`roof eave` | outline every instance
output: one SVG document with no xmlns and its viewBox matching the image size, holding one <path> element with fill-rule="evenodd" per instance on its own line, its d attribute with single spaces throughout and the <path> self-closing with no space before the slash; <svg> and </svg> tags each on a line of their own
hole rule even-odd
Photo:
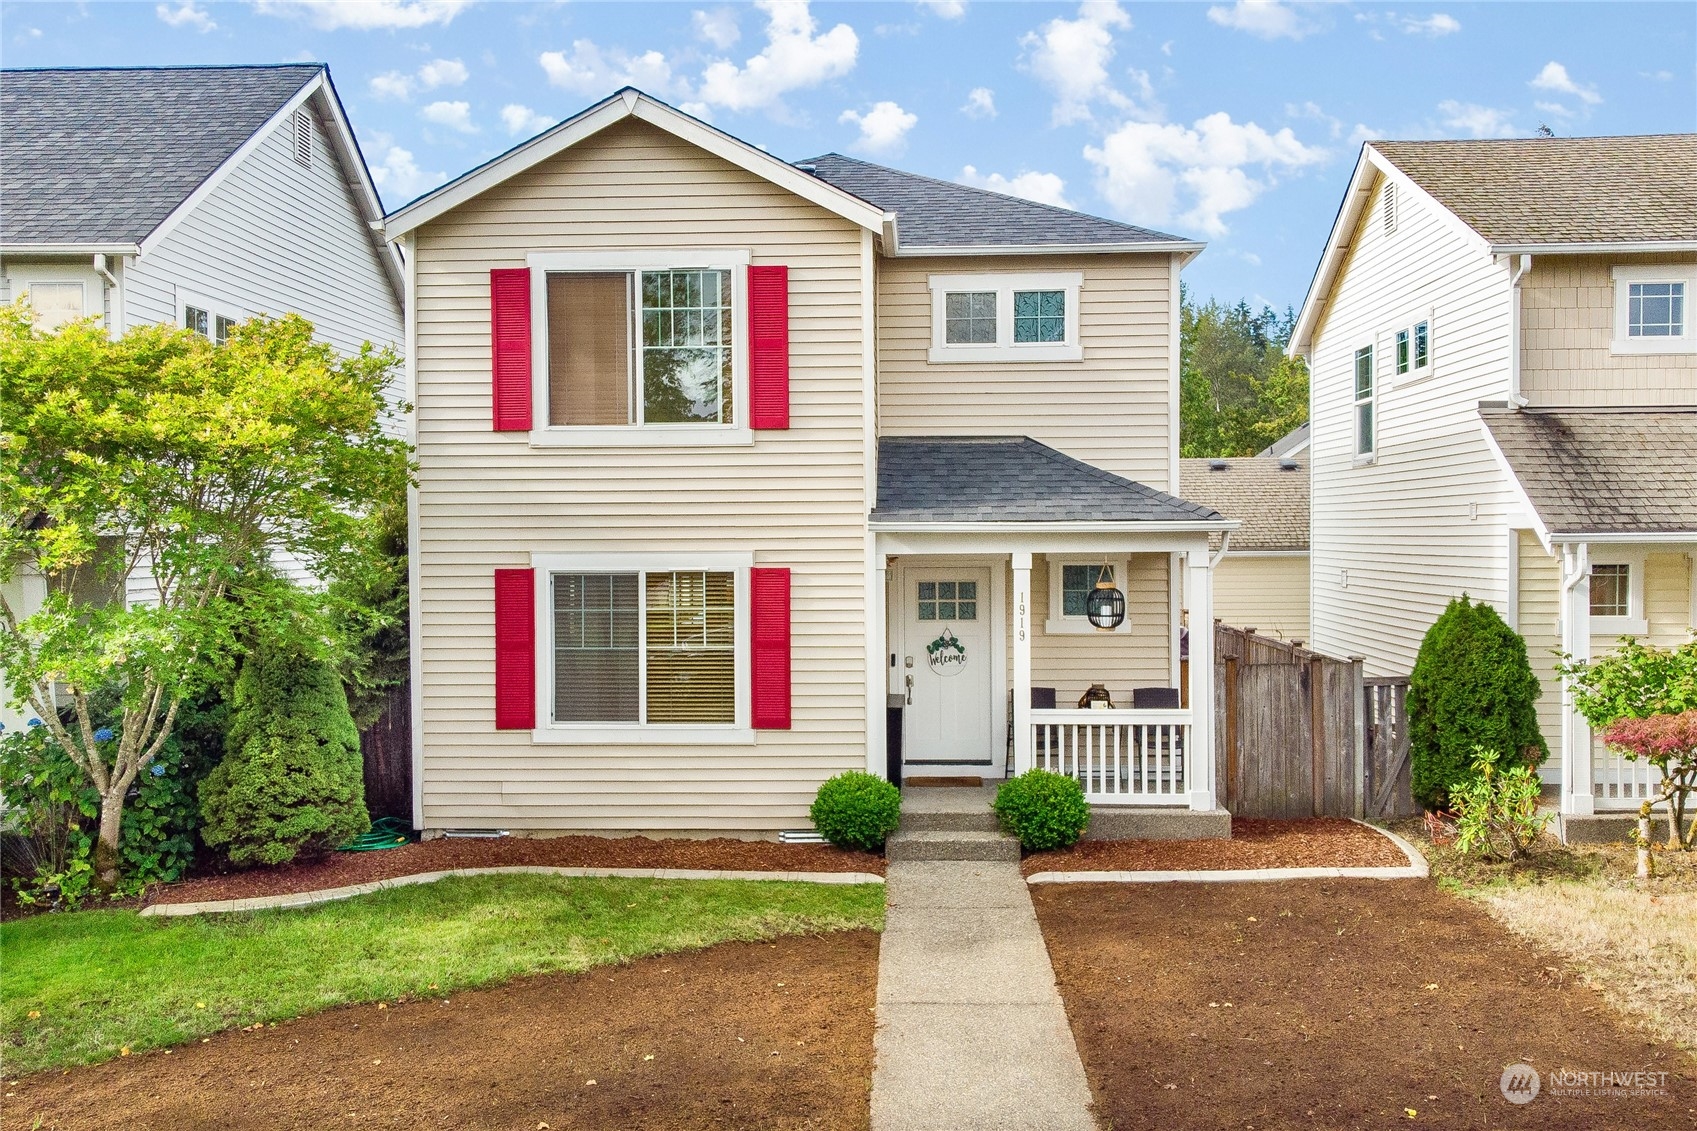
<svg viewBox="0 0 1697 1131">
<path fill-rule="evenodd" d="M 1185 264 L 1206 248 L 1206 243 L 1194 241 L 1167 240 L 1163 241 L 1131 241 L 1119 243 L 966 245 L 914 246 L 897 246 L 887 254 L 893 257 L 1000 256 L 1007 255 L 1114 254 L 1175 254 L 1183 256 Z"/>
<path fill-rule="evenodd" d="M 1351 248 L 1344 240 L 1354 231 L 1371 192 L 1375 167 L 1369 158 L 1370 146 L 1364 143 L 1313 275 L 1286 350 L 1289 357 L 1305 356 L 1311 349 L 1312 335 L 1338 269 Z"/>
<path fill-rule="evenodd" d="M 140 246 L 135 243 L 113 242 L 63 243 L 45 243 L 12 242 L 0 244 L 0 255 L 85 256 L 99 254 L 123 256 L 134 256 L 140 254 Z"/>
<path fill-rule="evenodd" d="M 1697 251 L 1697 240 L 1604 240 L 1555 243 L 1538 243 L 1514 242 L 1492 243 L 1490 249 L 1493 255 L 1510 255 L 1521 254 L 1538 255 L 1689 252 Z"/>
<path fill-rule="evenodd" d="M 1549 533 L 1550 542 L 1556 544 L 1585 542 L 1614 544 L 1631 543 L 1655 544 L 1660 543 L 1697 543 L 1697 531 L 1619 531 L 1597 532 L 1553 530 Z"/>
<path fill-rule="evenodd" d="M 1242 524 L 1237 520 L 1228 519 L 1185 521 L 1092 520 L 1088 521 L 1029 521 L 1007 520 L 962 521 L 883 520 L 873 517 L 869 524 L 871 531 L 885 533 L 991 533 L 1009 531 L 1028 533 L 1210 533 L 1238 530 Z"/>
</svg>

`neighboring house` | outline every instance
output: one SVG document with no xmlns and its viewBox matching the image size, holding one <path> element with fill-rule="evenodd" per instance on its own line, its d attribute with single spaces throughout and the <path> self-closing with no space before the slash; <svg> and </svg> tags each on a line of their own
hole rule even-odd
<svg viewBox="0 0 1697 1131">
<path fill-rule="evenodd" d="M 1312 587 L 1314 647 L 1326 653 L 1366 655 L 1369 675 L 1406 674 L 1425 631 L 1450 599 L 1464 593 L 1493 604 L 1523 635 L 1545 691 L 1538 709 L 1552 751 L 1545 781 L 1561 783 L 1561 811 L 1570 817 L 1638 807 L 1652 771 L 1608 754 L 1564 701 L 1556 653 L 1591 657 L 1625 634 L 1665 644 L 1684 640 L 1697 617 L 1697 333 L 1691 303 L 1697 288 L 1697 135 L 1368 144 L 1364 148 L 1297 324 L 1290 351 L 1308 357 L 1312 379 Z"/>
<path fill-rule="evenodd" d="M 1300 644 L 1310 640 L 1309 571 L 1309 470 L 1306 458 L 1262 454 L 1258 456 L 1181 460 L 1179 494 L 1240 522 L 1240 528 L 1224 538 L 1227 551 L 1214 568 L 1213 616 L 1228 624 Z M 1306 447 L 1306 425 L 1277 442 L 1272 448 L 1295 447 L 1297 433 Z"/>
<path fill-rule="evenodd" d="M 1261 451 L 1256 454 L 1262 457 L 1296 457 L 1304 455 L 1310 447 L 1311 425 L 1305 422 Z"/>
<path fill-rule="evenodd" d="M 366 342 L 399 348 L 403 341 L 403 275 L 399 258 L 372 226 L 383 217 L 380 204 L 325 65 L 0 70 L 0 303 L 27 297 L 44 329 L 92 315 L 114 336 L 138 325 L 168 322 L 221 340 L 230 324 L 258 314 L 300 313 L 314 324 L 320 338 L 343 352 L 355 352 Z M 38 606 L 46 589 L 43 578 L 20 577 L 7 592 L 26 610 Z M 20 720 L 9 709 L 0 719 L 13 728 Z"/>
<path fill-rule="evenodd" d="M 817 785 L 842 770 L 990 778 L 1040 762 L 1079 773 L 1093 801 L 1165 807 L 1173 825 L 1223 832 L 1213 784 L 1209 712 L 1032 709 L 1050 695 L 1063 709 L 1101 682 L 1123 709 L 1138 686 L 1145 704 L 1177 699 L 1182 577 L 1192 623 L 1211 623 L 1208 537 L 1235 524 L 1177 497 L 1178 271 L 1201 245 L 1168 235 L 830 155 L 791 165 L 629 88 L 390 215 L 386 231 L 404 246 L 413 321 L 409 347 L 419 470 L 412 535 L 416 822 L 421 829 L 769 830 L 803 827 Z M 1115 631 L 1093 629 L 1084 610 L 1099 580 L 1118 589 L 1127 612 Z M 899 760 L 885 744 L 891 696 L 904 708 Z M 1211 702 L 1210 655 L 1190 666 L 1196 701 Z"/>
</svg>

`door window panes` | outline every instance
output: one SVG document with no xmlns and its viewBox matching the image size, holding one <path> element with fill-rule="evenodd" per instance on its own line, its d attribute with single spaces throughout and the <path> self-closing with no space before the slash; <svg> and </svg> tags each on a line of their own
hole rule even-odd
<svg viewBox="0 0 1697 1131">
<path fill-rule="evenodd" d="M 917 619 L 921 621 L 976 621 L 979 598 L 976 581 L 927 581 L 917 583 Z"/>
</svg>

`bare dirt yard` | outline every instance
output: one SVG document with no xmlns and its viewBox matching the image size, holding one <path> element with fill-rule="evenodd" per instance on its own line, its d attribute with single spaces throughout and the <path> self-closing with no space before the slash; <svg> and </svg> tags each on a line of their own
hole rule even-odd
<svg viewBox="0 0 1697 1131">
<path fill-rule="evenodd" d="M 1026 876 L 1048 871 L 1133 871 L 1262 869 L 1280 867 L 1406 867 L 1409 861 L 1400 848 L 1382 834 L 1351 821 L 1337 818 L 1270 819 L 1232 818 L 1230 839 L 1132 840 L 1082 840 L 1069 849 L 1032 853 L 1023 859 L 1022 870 Z"/>
<path fill-rule="evenodd" d="M 1526 1128 L 1555 1131 L 1697 1127 L 1697 1059 L 1625 1022 L 1557 957 L 1503 929 L 1479 906 L 1420 880 L 1306 880 L 1281 883 L 1039 886 L 1032 894 L 1102 1123 L 1113 1131 L 1431 1126 L 1447 1129 Z M 1660 1072 L 1663 1095 L 1556 1095 L 1553 1072 Z M 1498 1087 L 1503 1068 L 1523 1061 L 1542 1073 L 1543 1092 L 1526 1105 L 1510 1105 Z"/>
<path fill-rule="evenodd" d="M 0 1122 L 7 1129 L 157 1131 L 350 1128 L 583 1129 L 863 1129 L 868 1123 L 878 942 L 876 932 L 854 931 L 760 943 L 733 943 L 565 976 L 536 977 L 446 998 L 341 1008 L 293 1022 L 220 1034 L 203 1043 L 5 1083 Z"/>
</svg>

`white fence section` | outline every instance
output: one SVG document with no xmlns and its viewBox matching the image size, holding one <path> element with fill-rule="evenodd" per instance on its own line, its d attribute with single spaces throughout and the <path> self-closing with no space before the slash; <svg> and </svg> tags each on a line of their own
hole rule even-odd
<svg viewBox="0 0 1697 1131">
<path fill-rule="evenodd" d="M 1596 810 L 1637 810 L 1644 800 L 1657 795 L 1660 789 L 1661 775 L 1657 768 L 1643 759 L 1627 759 L 1610 751 L 1599 741 L 1594 744 L 1592 755 L 1593 803 Z"/>
<path fill-rule="evenodd" d="M 1146 710 L 1032 709 L 1031 716 L 1033 765 L 1078 779 L 1091 804 L 1162 805 L 1188 805 L 1189 795 L 1192 717 L 1191 710 Z"/>
</svg>

